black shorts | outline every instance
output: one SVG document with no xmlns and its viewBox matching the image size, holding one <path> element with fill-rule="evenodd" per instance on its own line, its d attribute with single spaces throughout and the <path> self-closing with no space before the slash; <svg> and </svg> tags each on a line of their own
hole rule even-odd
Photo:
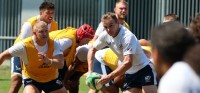
<svg viewBox="0 0 200 93">
<path fill-rule="evenodd" d="M 133 88 L 142 88 L 142 86 L 155 85 L 157 84 L 156 75 L 156 73 L 153 67 L 153 65 L 154 64 L 150 63 L 149 64 L 137 72 L 133 74 L 125 74 L 125 82 L 123 88 L 123 90 L 127 90 Z"/>
<path fill-rule="evenodd" d="M 64 63 L 64 67 L 63 68 L 58 70 L 59 74 L 59 78 L 62 80 L 64 80 L 64 77 L 67 70 L 68 72 L 68 68 L 65 61 Z"/>
<path fill-rule="evenodd" d="M 28 78 L 29 79 L 23 79 L 23 81 L 24 87 L 28 85 L 34 85 L 41 93 L 42 89 L 45 93 L 48 93 L 62 88 L 63 87 L 62 82 L 59 78 L 56 79 L 48 82 L 42 83 L 44 82 L 40 83 L 42 82 L 38 82 L 32 79 Z"/>
<path fill-rule="evenodd" d="M 94 67 L 93 72 L 95 72 L 99 74 L 106 75 L 107 75 L 113 71 L 109 68 L 109 67 L 105 65 L 100 62 L 95 58 L 94 61 Z M 104 86 L 109 87 L 107 86 L 113 85 L 114 80 L 111 80 L 110 82 L 104 85 Z"/>
</svg>

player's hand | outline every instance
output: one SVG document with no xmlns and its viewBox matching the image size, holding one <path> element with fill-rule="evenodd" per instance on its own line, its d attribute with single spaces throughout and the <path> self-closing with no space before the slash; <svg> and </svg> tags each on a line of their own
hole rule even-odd
<svg viewBox="0 0 200 93">
<path fill-rule="evenodd" d="M 86 79 L 90 76 L 92 72 L 88 72 L 86 78 Z"/>
<path fill-rule="evenodd" d="M 101 77 L 99 81 L 98 80 L 97 84 L 103 84 L 101 85 L 108 83 L 112 78 L 111 79 L 109 75 L 101 75 Z"/>
<path fill-rule="evenodd" d="M 46 55 L 40 52 L 38 54 L 38 60 L 45 63 L 50 64 L 51 63 L 49 58 L 47 57 L 46 56 Z"/>
</svg>

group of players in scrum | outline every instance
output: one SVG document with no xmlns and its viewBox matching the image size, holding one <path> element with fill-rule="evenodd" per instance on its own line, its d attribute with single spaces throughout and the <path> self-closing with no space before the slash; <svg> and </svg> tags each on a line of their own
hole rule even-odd
<svg viewBox="0 0 200 93">
<path fill-rule="evenodd" d="M 89 25 L 85 24 L 79 27 L 78 29 L 70 27 L 61 30 L 57 30 L 59 25 L 53 20 L 54 10 L 55 9 L 54 4 L 47 2 L 42 3 L 40 7 L 40 15 L 31 18 L 26 22 L 22 25 L 21 33 L 15 42 L 15 45 L 3 52 L 0 56 L 0 64 L 4 60 L 13 56 L 19 56 L 17 57 L 13 57 L 11 61 L 12 65 L 11 76 L 11 87 L 9 92 L 12 93 L 18 92 L 23 78 L 24 93 L 38 93 L 42 91 L 44 92 L 59 93 L 66 93 L 68 89 L 70 93 L 78 93 L 79 87 L 79 80 L 82 75 L 88 72 L 88 76 L 93 72 L 95 72 L 102 76 L 98 83 L 105 84 L 100 91 L 104 93 L 118 93 L 120 88 L 125 93 L 157 93 L 157 84 L 156 73 L 153 65 L 150 60 L 151 54 L 151 44 L 147 41 L 143 39 L 139 41 L 134 34 L 129 30 L 128 24 L 124 21 L 127 14 L 128 8 L 128 3 L 122 0 L 116 3 L 115 10 L 114 8 L 115 13 L 107 13 L 102 17 L 101 21 L 95 33 L 93 28 Z M 89 89 L 89 93 L 97 93 L 98 90 Z"/>
<path fill-rule="evenodd" d="M 43 2 L 40 7 L 40 15 L 32 17 L 28 21 L 24 23 L 21 29 L 21 33 L 15 41 L 15 45 L 10 48 L 2 53 L 1 54 L 1 63 L 6 59 L 14 56 L 11 61 L 11 82 L 10 93 L 18 92 L 23 80 L 24 92 L 40 92 L 41 90 L 45 92 L 64 92 L 66 87 L 69 92 L 73 93 L 77 93 L 78 91 L 79 80 L 82 75 L 87 72 L 88 67 L 87 58 L 88 51 L 97 40 L 98 36 L 101 32 L 106 32 L 105 26 L 103 21 L 100 23 L 95 35 L 94 29 L 89 25 L 85 24 L 81 26 L 77 29 L 76 28 L 68 27 L 62 30 L 58 30 L 58 24 L 53 20 L 54 12 L 55 8 L 53 3 L 48 2 Z M 119 31 L 119 28 L 123 28 L 123 30 L 127 30 L 132 34 L 127 28 L 129 28 L 128 24 L 124 20 L 127 14 L 127 8 L 128 4 L 124 1 L 116 2 L 115 13 L 108 13 L 107 15 L 112 23 L 108 23 L 109 29 L 115 28 L 113 30 Z M 104 50 L 99 50 L 97 54 L 103 54 L 100 56 L 96 56 L 95 59 L 102 59 L 104 60 L 94 61 L 94 64 L 99 63 L 93 66 L 99 66 L 103 64 L 107 68 L 106 72 L 104 72 L 100 69 L 94 69 L 95 72 L 101 71 L 99 74 L 108 74 L 116 69 L 118 65 L 122 63 L 122 61 L 117 61 L 119 60 L 116 54 L 109 48 L 102 49 Z M 120 77 L 116 77 L 116 80 L 112 81 L 112 80 L 101 89 L 104 92 L 118 91 L 119 86 L 123 86 L 122 85 L 124 81 L 120 81 L 124 74 L 121 74 Z M 144 54 L 136 38 L 135 37 L 133 41 L 137 42 L 137 47 L 139 47 L 139 52 L 142 53 L 141 58 L 145 60 L 146 64 L 150 62 L 148 58 Z M 89 63 L 89 71 L 88 75 L 93 72 L 93 68 Z M 91 90 L 88 92 L 98 92 L 95 90 Z M 58 82 L 63 82 L 64 87 Z M 51 84 L 52 87 L 47 87 L 45 86 Z M 138 70 L 142 68 L 147 65 L 139 67 Z M 66 61 L 62 64 L 63 59 Z M 151 84 L 156 85 L 156 83 L 154 82 Z M 55 72 L 57 68 L 59 71 Z M 38 63 L 34 61 L 40 61 Z M 61 57 L 63 54 L 64 58 Z M 54 43 L 51 41 L 53 39 Z"/>
</svg>

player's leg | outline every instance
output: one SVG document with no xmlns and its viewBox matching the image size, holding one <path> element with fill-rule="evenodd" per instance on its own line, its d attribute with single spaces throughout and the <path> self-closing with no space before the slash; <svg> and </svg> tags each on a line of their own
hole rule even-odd
<svg viewBox="0 0 200 93">
<path fill-rule="evenodd" d="M 125 74 L 125 80 L 122 90 L 123 93 L 142 93 L 142 89 L 141 80 L 139 76 L 139 75 L 138 71 L 137 73 L 131 74 Z"/>
<path fill-rule="evenodd" d="M 33 85 L 28 85 L 24 88 L 23 93 L 40 93 L 40 91 Z"/>
<path fill-rule="evenodd" d="M 156 84 L 157 84 L 156 80 L 156 76 L 155 72 L 152 68 L 152 64 L 151 63 L 149 64 L 137 72 L 133 74 L 125 74 L 125 83 L 123 87 L 123 91 L 124 89 L 123 93 L 130 93 L 128 92 L 136 93 L 134 92 L 141 93 L 143 91 L 145 93 L 157 93 L 157 89 Z"/>
<path fill-rule="evenodd" d="M 64 87 L 60 78 L 57 78 L 53 80 L 45 83 L 40 83 L 37 85 L 37 89 L 38 88 L 42 90 L 46 93 L 67 93 L 67 91 L 65 87 Z"/>
<path fill-rule="evenodd" d="M 145 81 L 144 85 L 142 86 L 143 92 L 144 93 L 157 93 L 157 88 L 156 84 L 157 86 L 156 72 L 155 71 L 152 63 L 150 63 L 146 68 L 146 74 L 148 74 L 144 77 Z"/>
<path fill-rule="evenodd" d="M 21 72 L 22 68 L 21 70 L 21 65 L 20 58 L 18 57 L 12 57 L 11 60 L 11 82 L 10 86 L 9 93 L 18 93 L 19 90 L 22 84 L 22 77 Z"/>
<path fill-rule="evenodd" d="M 31 79 L 27 78 L 25 79 L 23 79 L 23 83 L 24 87 L 23 93 L 41 93 L 41 89 L 38 87 L 36 86 L 40 84 L 39 83 Z"/>
<path fill-rule="evenodd" d="M 81 72 L 75 71 L 73 75 L 71 76 L 69 82 L 70 80 L 69 89 L 69 93 L 78 93 L 79 90 L 80 78 L 85 72 Z"/>
</svg>

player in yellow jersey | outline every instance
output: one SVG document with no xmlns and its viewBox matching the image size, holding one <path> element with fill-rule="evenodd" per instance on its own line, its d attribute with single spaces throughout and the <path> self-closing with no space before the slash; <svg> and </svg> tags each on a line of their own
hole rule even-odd
<svg viewBox="0 0 200 93">
<path fill-rule="evenodd" d="M 64 64 L 64 60 L 63 53 L 60 46 L 59 42 L 56 41 L 50 38 L 49 37 L 49 33 L 47 23 L 43 22 L 44 21 L 39 21 L 38 23 L 37 21 L 33 28 L 33 36 L 30 37 L 25 39 L 14 45 L 0 54 L 0 65 L 6 59 L 10 58 L 13 56 L 17 56 L 21 58 L 22 60 L 22 70 L 23 82 L 24 88 L 23 93 L 39 93 L 42 91 L 49 93 L 49 92 L 54 93 L 67 93 L 66 89 L 63 86 L 61 81 L 58 76 L 58 69 L 59 69 L 63 68 Z"/>
<path fill-rule="evenodd" d="M 32 35 L 32 30 L 35 23 L 39 20 L 46 22 L 48 25 L 48 31 L 53 31 L 58 29 L 58 25 L 56 21 L 53 20 L 54 16 L 55 6 L 53 3 L 48 2 L 44 2 L 40 5 L 39 9 L 40 11 L 40 15 L 36 16 L 33 17 L 29 19 L 23 24 L 19 35 L 15 41 L 15 44 L 20 41 Z M 9 93 L 18 93 L 19 90 L 21 86 L 22 82 L 21 69 L 20 58 L 18 57 L 13 57 L 11 60 L 11 84 L 10 88 Z"/>
<path fill-rule="evenodd" d="M 65 60 L 65 64 L 64 68 L 59 70 L 60 77 L 62 78 L 65 86 L 70 92 L 71 93 L 78 93 L 78 82 L 81 75 L 85 73 L 87 70 L 87 66 L 86 62 L 84 63 L 79 62 L 78 60 L 74 60 L 76 53 L 76 47 L 81 45 L 86 44 L 93 38 L 94 34 L 95 33 L 93 28 L 89 25 L 88 24 L 84 24 L 77 29 L 76 28 L 68 27 L 65 29 L 55 31 L 50 33 L 50 38 L 55 39 L 56 39 L 59 41 L 62 48 L 62 50 L 64 54 Z M 72 82 L 77 84 L 69 84 L 71 80 Z M 72 73 L 70 72 L 77 72 L 72 75 Z M 69 69 L 70 71 L 66 71 Z M 82 73 L 83 71 L 84 73 Z"/>
</svg>

